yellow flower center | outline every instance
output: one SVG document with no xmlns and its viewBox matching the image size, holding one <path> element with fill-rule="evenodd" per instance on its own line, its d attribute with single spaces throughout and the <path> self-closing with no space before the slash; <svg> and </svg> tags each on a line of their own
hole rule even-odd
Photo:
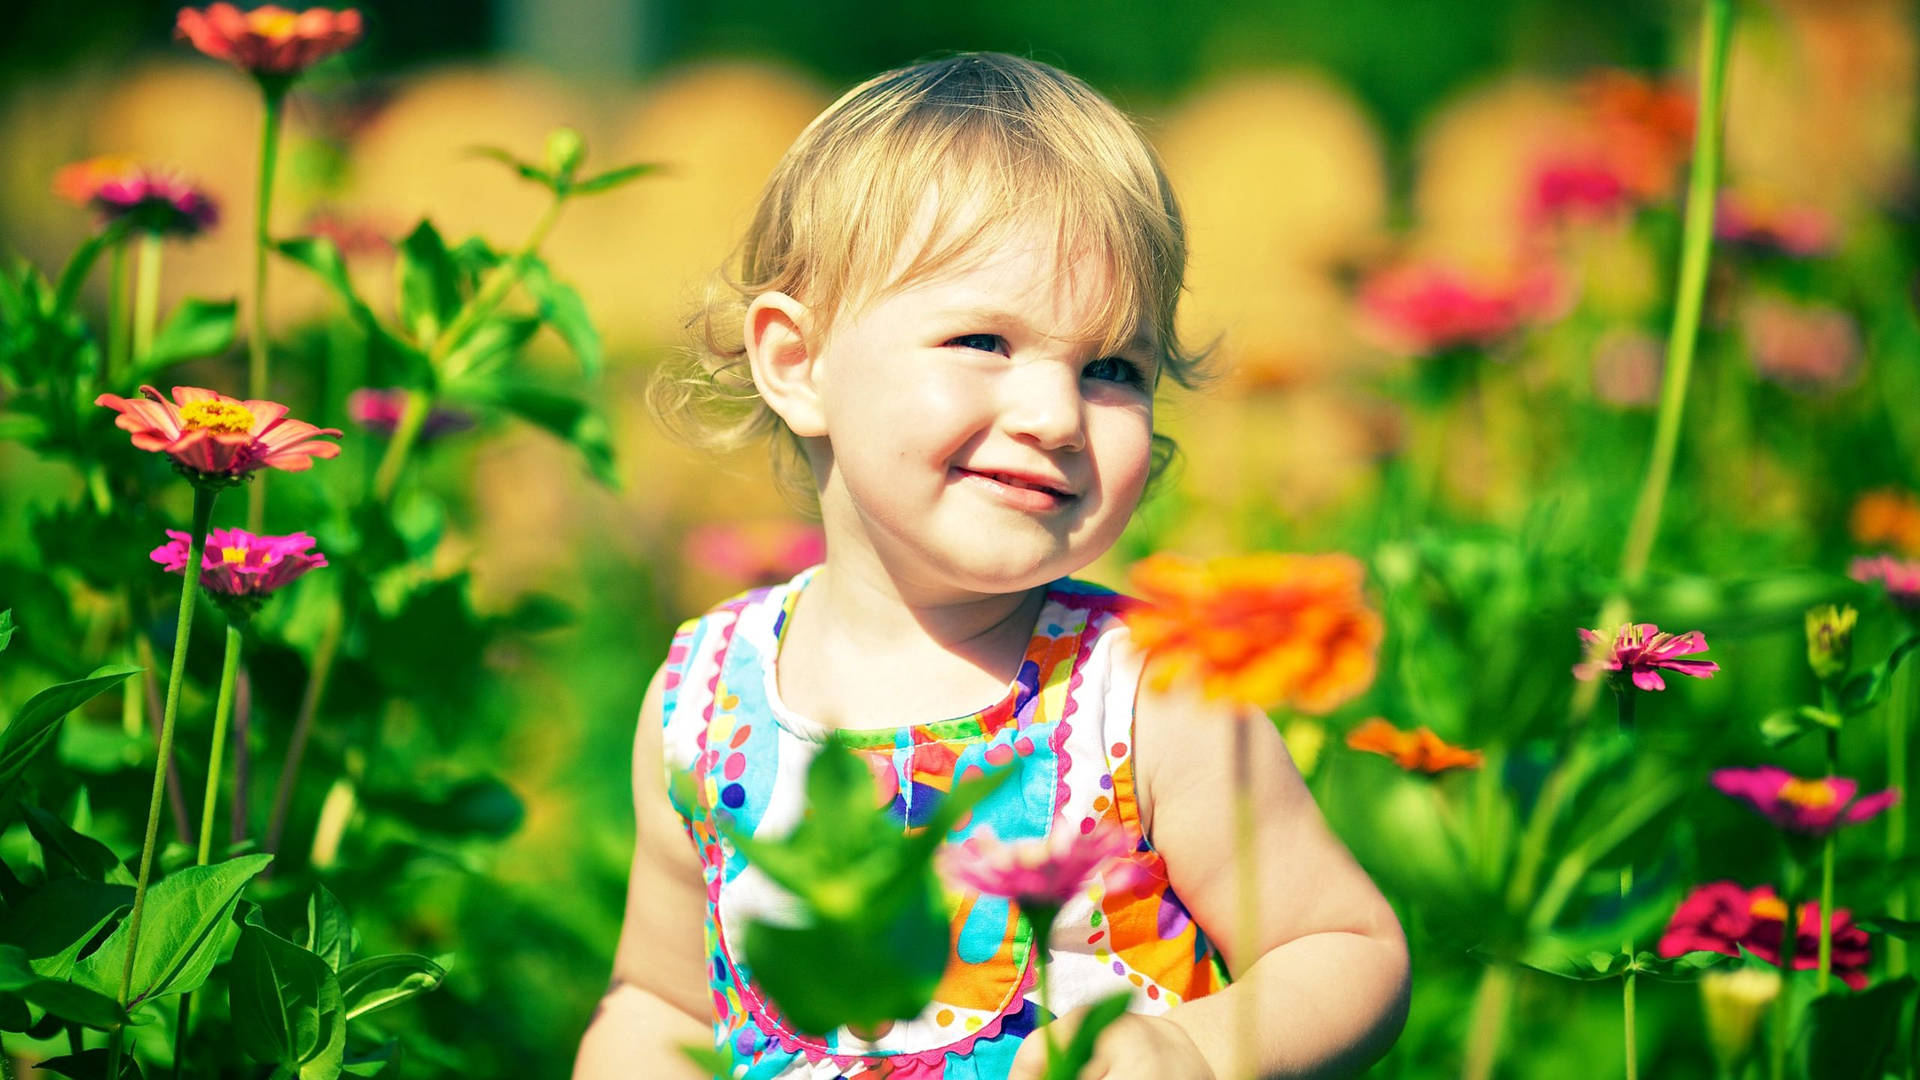
<svg viewBox="0 0 1920 1080">
<path fill-rule="evenodd" d="M 249 29 L 263 37 L 272 40 L 285 39 L 291 35 L 297 22 L 297 15 L 291 11 L 272 9 L 250 12 Z"/>
<path fill-rule="evenodd" d="M 222 560 L 224 564 L 231 565 L 244 563 L 246 556 L 245 549 L 237 547 L 230 547 L 222 549 Z"/>
<path fill-rule="evenodd" d="M 1784 783 L 1777 797 L 1781 800 L 1806 809 L 1820 809 L 1835 802 L 1836 795 L 1831 785 L 1826 780 L 1805 780 L 1797 778 L 1791 778 Z"/>
<path fill-rule="evenodd" d="M 1760 918 L 1773 919 L 1784 921 L 1786 917 L 1786 906 L 1783 900 L 1777 897 L 1768 896 L 1756 899 L 1750 904 L 1750 914 Z"/>
<path fill-rule="evenodd" d="M 224 434 L 241 434 L 250 431 L 255 421 L 253 414 L 244 406 L 236 402 L 213 400 L 203 400 L 188 403 L 180 408 L 182 425 L 189 429 L 202 429 Z"/>
</svg>

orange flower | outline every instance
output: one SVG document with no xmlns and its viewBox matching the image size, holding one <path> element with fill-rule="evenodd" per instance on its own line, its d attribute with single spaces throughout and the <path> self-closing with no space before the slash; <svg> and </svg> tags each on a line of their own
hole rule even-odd
<svg viewBox="0 0 1920 1080">
<path fill-rule="evenodd" d="M 1483 753 L 1448 744 L 1424 725 L 1412 732 L 1401 731 L 1380 717 L 1369 719 L 1348 734 L 1345 744 L 1352 749 L 1389 756 L 1402 769 L 1436 774 L 1454 768 L 1478 768 L 1483 762 Z"/>
<path fill-rule="evenodd" d="M 1881 489 L 1861 495 L 1852 509 L 1850 522 L 1852 537 L 1863 548 L 1892 550 L 1907 558 L 1920 558 L 1920 502 L 1911 494 L 1890 489 Z"/>
<path fill-rule="evenodd" d="M 228 61 L 258 76 L 294 77 L 316 63 L 347 48 L 359 40 L 364 29 L 360 11 L 311 8 L 299 13 L 270 4 L 244 13 L 229 3 L 214 3 L 203 9 L 183 8 L 178 12 L 175 36 L 189 40 L 196 49 L 213 58 Z"/>
<path fill-rule="evenodd" d="M 234 399 L 205 388 L 174 387 L 172 401 L 151 386 L 141 386 L 141 398 L 131 399 L 101 393 L 94 404 L 116 410 L 115 425 L 131 434 L 135 448 L 168 455 L 199 483 L 230 482 L 262 467 L 301 472 L 310 468 L 313 459 L 331 459 L 339 454 L 339 446 L 324 439 L 342 435 L 338 429 L 321 429 L 307 422 L 288 418 L 286 405 L 270 401 Z"/>
<path fill-rule="evenodd" d="M 1615 176 L 1635 195 L 1648 200 L 1663 198 L 1671 191 L 1674 180 L 1689 156 L 1694 124 L 1694 106 L 1690 95 L 1682 88 L 1658 84 L 1628 72 L 1606 69 L 1591 76 L 1581 89 L 1602 144 L 1602 154 Z"/>
<path fill-rule="evenodd" d="M 1156 684 L 1163 688 L 1180 679 L 1197 679 L 1206 695 L 1267 707 L 1282 705 L 1313 713 L 1328 711 L 1366 690 L 1373 678 L 1383 624 L 1364 602 L 1364 566 L 1349 556 L 1265 553 L 1203 561 L 1162 553 L 1136 563 L 1130 574 L 1130 589 L 1143 600 L 1124 615 L 1135 643 L 1157 667 Z"/>
</svg>

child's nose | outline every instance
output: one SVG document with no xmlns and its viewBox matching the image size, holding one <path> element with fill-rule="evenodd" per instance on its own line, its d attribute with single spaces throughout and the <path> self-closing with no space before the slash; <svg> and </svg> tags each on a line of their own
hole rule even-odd
<svg viewBox="0 0 1920 1080">
<path fill-rule="evenodd" d="M 1012 434 L 1047 450 L 1079 450 L 1085 446 L 1085 419 L 1077 372 L 1051 365 L 1023 365 L 1019 378 L 1010 379 L 1007 388 L 1008 398 L 1002 409 L 1002 425 Z"/>
</svg>

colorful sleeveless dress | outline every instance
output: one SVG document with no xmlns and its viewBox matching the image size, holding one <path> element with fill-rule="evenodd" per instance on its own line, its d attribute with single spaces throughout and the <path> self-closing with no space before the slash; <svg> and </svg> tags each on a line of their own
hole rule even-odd
<svg viewBox="0 0 1920 1080">
<path fill-rule="evenodd" d="M 778 696 L 773 660 L 809 569 L 783 585 L 748 592 L 681 626 L 670 648 L 664 684 L 664 745 L 668 776 L 692 774 L 695 783 L 668 783 L 669 791 L 703 866 L 708 898 L 706 937 L 716 1046 L 733 1055 L 735 1075 L 757 1080 L 776 1077 L 1004 1080 L 1020 1041 L 1040 1023 L 1030 927 L 1002 897 L 951 893 L 952 950 L 933 1002 L 919 1017 L 895 1023 L 870 1041 L 844 1028 L 820 1037 L 794 1031 L 758 991 L 736 946 L 750 918 L 777 919 L 796 902 L 747 863 L 720 834 L 719 825 L 777 839 L 800 818 L 806 767 L 831 731 L 786 709 Z M 1224 967 L 1168 885 L 1164 861 L 1143 835 L 1134 794 L 1131 718 L 1140 665 L 1118 616 L 1125 598 L 1095 586 L 1064 578 L 1050 586 L 1018 674 L 1003 699 L 970 716 L 898 728 L 842 731 L 838 736 L 866 759 L 891 810 L 907 829 L 921 823 L 959 775 L 1011 764 L 1016 772 L 948 835 L 953 844 L 985 829 L 1007 842 L 1043 837 L 1052 829 L 1092 830 L 1103 819 L 1128 831 L 1153 885 L 1108 895 L 1097 880 L 1060 912 L 1049 943 L 1052 1005 L 1061 1014 L 1123 989 L 1132 990 L 1135 1011 L 1156 1013 L 1225 985 Z"/>
</svg>

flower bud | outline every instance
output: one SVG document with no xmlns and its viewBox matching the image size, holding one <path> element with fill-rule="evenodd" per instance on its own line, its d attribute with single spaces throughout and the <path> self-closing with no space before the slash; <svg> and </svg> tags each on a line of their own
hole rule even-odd
<svg viewBox="0 0 1920 1080">
<path fill-rule="evenodd" d="M 1851 654 L 1851 635 L 1857 620 L 1857 611 L 1850 606 L 1842 608 L 1829 605 L 1821 608 L 1808 609 L 1805 616 L 1808 662 L 1816 677 L 1827 683 L 1845 674 L 1850 666 Z"/>
<path fill-rule="evenodd" d="M 1754 1050 L 1761 1021 L 1780 991 L 1781 977 L 1775 969 L 1758 966 L 1748 966 L 1728 971 L 1709 971 L 1699 982 L 1709 1044 L 1717 1061 L 1728 1075 L 1736 1075 Z"/>
<path fill-rule="evenodd" d="M 546 161 L 548 169 L 555 177 L 570 179 L 580 166 L 585 156 L 585 147 L 583 137 L 575 129 L 561 127 L 549 134 L 546 146 Z"/>
</svg>

